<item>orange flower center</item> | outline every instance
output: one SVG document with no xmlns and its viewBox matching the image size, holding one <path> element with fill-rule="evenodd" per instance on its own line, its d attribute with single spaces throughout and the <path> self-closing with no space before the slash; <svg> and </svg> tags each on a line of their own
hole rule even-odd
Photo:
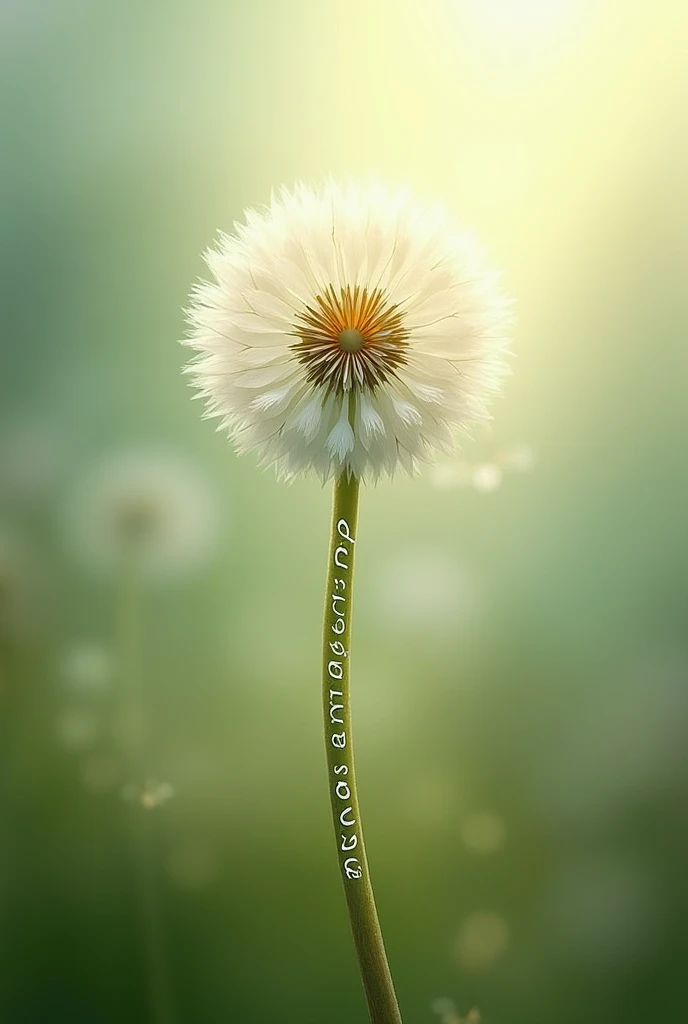
<svg viewBox="0 0 688 1024">
<path fill-rule="evenodd" d="M 336 288 L 329 284 L 323 293 L 317 295 L 314 303 L 297 316 L 294 331 L 299 339 L 291 348 L 305 369 L 307 382 L 341 393 L 354 389 L 374 389 L 387 380 L 407 360 L 408 334 L 403 325 L 403 316 L 396 305 L 388 302 L 380 289 L 369 290 L 360 286 Z"/>
</svg>

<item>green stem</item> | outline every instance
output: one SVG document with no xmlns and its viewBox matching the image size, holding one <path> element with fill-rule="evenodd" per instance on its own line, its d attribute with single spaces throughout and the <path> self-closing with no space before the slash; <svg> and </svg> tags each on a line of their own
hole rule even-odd
<svg viewBox="0 0 688 1024">
<path fill-rule="evenodd" d="M 129 811 L 129 837 L 141 934 L 141 941 L 150 1017 L 153 1024 L 174 1024 L 176 1018 L 170 985 L 165 946 L 165 937 L 154 852 L 153 814 L 138 802 Z M 130 784 L 144 786 L 144 746 L 147 735 L 141 672 L 141 617 L 139 576 L 136 556 L 132 553 L 123 561 L 119 613 L 119 646 L 121 681 L 120 720 L 120 741 Z"/>
<path fill-rule="evenodd" d="M 330 794 L 338 857 L 359 967 L 372 1024 L 401 1024 L 401 1017 L 388 964 L 373 894 L 364 842 L 355 776 L 350 701 L 350 645 L 354 559 L 357 530 L 359 480 L 344 473 L 335 481 L 332 526 L 326 590 L 323 644 L 323 708 Z"/>
<path fill-rule="evenodd" d="M 134 552 L 126 552 L 121 569 L 117 625 L 120 686 L 120 697 L 118 709 L 117 734 L 123 753 L 127 771 L 130 775 L 129 783 L 141 782 L 142 764 L 142 752 L 144 740 L 144 720 L 141 669 L 142 638 L 141 633 L 141 592 L 137 560 Z"/>
</svg>

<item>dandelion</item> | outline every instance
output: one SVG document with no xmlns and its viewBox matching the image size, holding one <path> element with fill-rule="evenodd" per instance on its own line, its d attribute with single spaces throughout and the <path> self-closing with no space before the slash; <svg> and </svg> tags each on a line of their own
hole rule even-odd
<svg viewBox="0 0 688 1024">
<path fill-rule="evenodd" d="M 206 404 L 206 416 L 216 417 L 240 453 L 254 451 L 263 465 L 274 465 L 279 476 L 288 479 L 309 472 L 335 481 L 323 645 L 323 704 L 332 811 L 342 880 L 372 1024 L 400 1024 L 401 1020 L 376 911 L 362 832 L 353 760 L 349 690 L 352 591 L 360 482 L 417 470 L 439 453 L 452 454 L 460 431 L 489 417 L 488 406 L 505 373 L 503 354 L 511 326 L 507 303 L 474 241 L 454 228 L 440 207 L 422 205 L 405 190 L 391 191 L 378 184 L 340 186 L 331 182 L 318 192 L 300 184 L 294 191 L 279 190 L 265 211 L 249 211 L 232 236 L 223 234 L 205 256 L 213 281 L 199 283 L 192 292 L 187 343 L 196 354 L 187 371 Z"/>
<path fill-rule="evenodd" d="M 340 187 L 332 183 L 318 194 L 303 186 L 276 194 L 266 212 L 249 211 L 234 236 L 223 235 L 205 257 L 215 281 L 196 286 L 188 318 L 192 329 L 188 342 L 199 354 L 188 370 L 207 403 L 208 414 L 219 418 L 241 452 L 253 451 L 287 477 L 312 469 L 325 479 L 345 473 L 358 479 L 392 475 L 399 467 L 412 472 L 437 451 L 453 451 L 456 429 L 488 418 L 488 403 L 504 373 L 503 351 L 508 325 L 507 306 L 473 239 L 452 229 L 440 207 L 424 207 L 403 190 L 391 192 L 378 185 Z"/>
<path fill-rule="evenodd" d="M 104 574 L 116 574 L 126 561 L 135 561 L 139 575 L 148 579 L 165 579 L 184 573 L 203 560 L 210 549 L 216 532 L 215 510 L 207 484 L 196 468 L 175 455 L 143 449 L 133 449 L 106 458 L 87 475 L 73 497 L 67 524 L 73 547 L 88 566 Z"/>
</svg>

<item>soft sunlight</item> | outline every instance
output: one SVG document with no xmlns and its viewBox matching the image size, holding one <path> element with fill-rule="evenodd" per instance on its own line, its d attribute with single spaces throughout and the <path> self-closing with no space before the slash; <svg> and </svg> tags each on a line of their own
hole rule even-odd
<svg viewBox="0 0 688 1024">
<path fill-rule="evenodd" d="M 580 0 L 472 0 L 467 6 L 467 11 L 476 24 L 493 32 L 506 35 L 513 42 L 537 43 L 548 37 L 557 35 L 574 21 L 580 9 Z"/>
</svg>

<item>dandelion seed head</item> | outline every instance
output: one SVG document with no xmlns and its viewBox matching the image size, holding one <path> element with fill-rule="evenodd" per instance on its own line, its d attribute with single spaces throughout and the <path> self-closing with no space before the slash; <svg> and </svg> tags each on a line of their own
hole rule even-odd
<svg viewBox="0 0 688 1024">
<path fill-rule="evenodd" d="M 194 465 L 170 453 L 143 449 L 132 449 L 105 458 L 86 475 L 77 487 L 68 510 L 67 525 L 70 543 L 82 562 L 92 569 L 105 574 L 117 573 L 127 561 L 133 558 L 141 575 L 148 579 L 165 579 L 182 574 L 201 562 L 212 547 L 217 531 L 216 509 L 206 481 Z"/>
<path fill-rule="evenodd" d="M 239 452 L 256 451 L 262 464 L 272 464 L 286 479 L 311 469 L 324 479 L 342 472 L 373 480 L 401 469 L 413 473 L 437 451 L 453 451 L 460 428 L 489 418 L 488 406 L 505 372 L 503 355 L 511 329 L 508 306 L 475 241 L 455 230 L 441 209 L 419 203 L 405 190 L 392 191 L 378 184 L 342 186 L 332 182 L 317 191 L 302 185 L 276 193 L 266 211 L 248 211 L 232 236 L 222 234 L 205 258 L 213 279 L 194 288 L 188 313 L 190 332 L 186 343 L 198 353 L 187 370 L 206 403 L 207 415 L 217 417 Z"/>
</svg>

